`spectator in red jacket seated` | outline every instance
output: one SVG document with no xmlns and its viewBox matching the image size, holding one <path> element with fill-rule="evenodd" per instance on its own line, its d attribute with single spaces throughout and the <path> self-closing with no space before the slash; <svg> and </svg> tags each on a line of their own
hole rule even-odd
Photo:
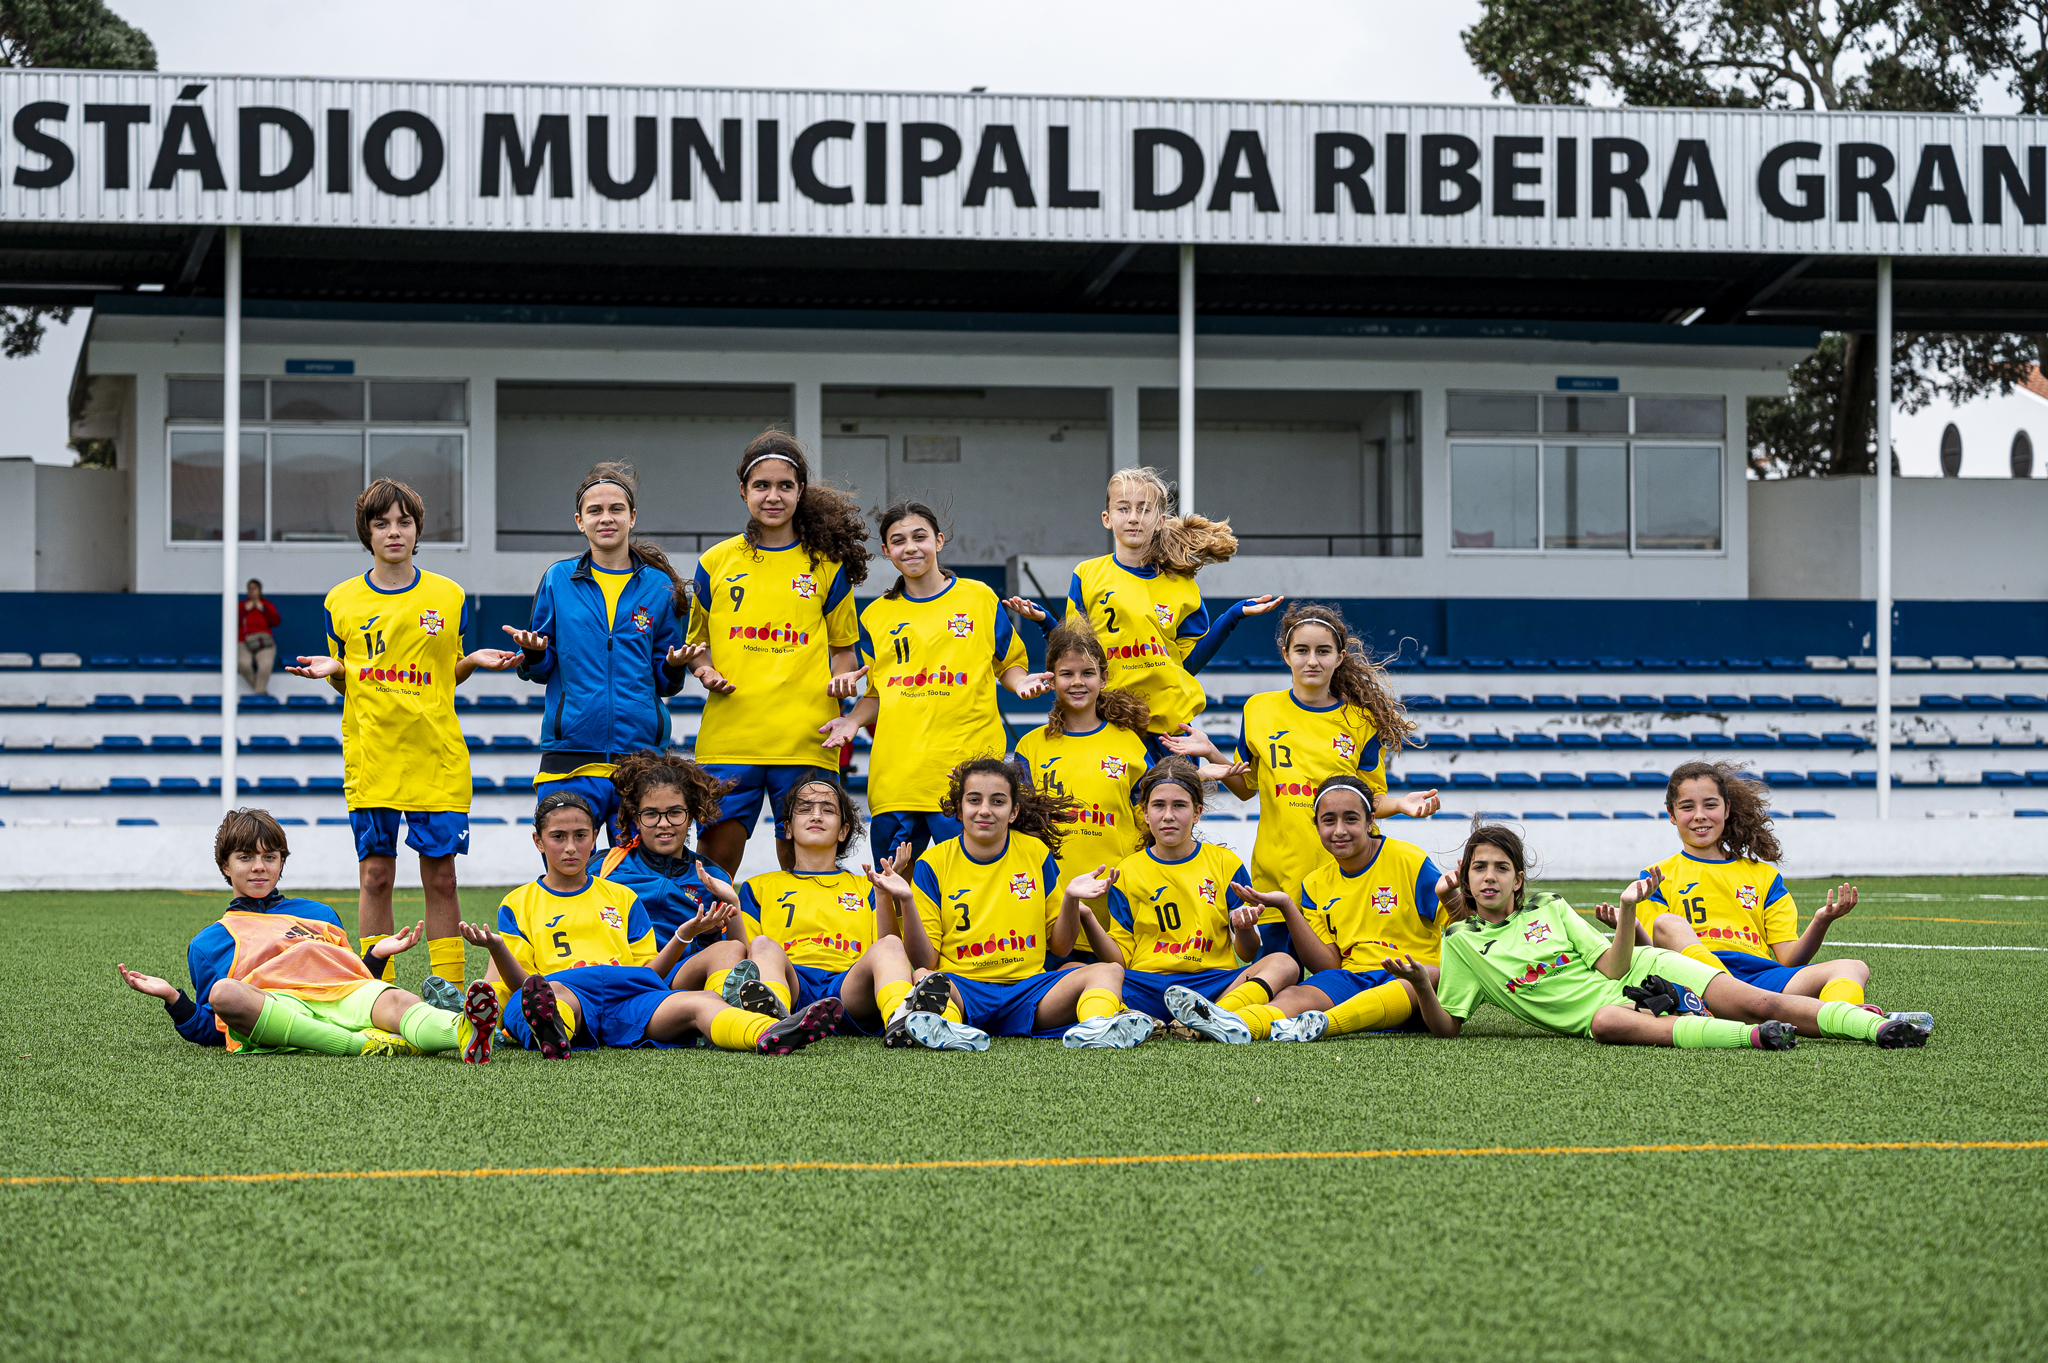
<svg viewBox="0 0 2048 1363">
<path fill-rule="evenodd" d="M 244 682 L 255 694 L 266 695 L 276 653 L 273 630 L 281 624 L 280 614 L 272 602 L 264 596 L 261 581 L 252 578 L 247 584 L 246 595 L 239 606 L 237 660 L 238 669 Z"/>
</svg>

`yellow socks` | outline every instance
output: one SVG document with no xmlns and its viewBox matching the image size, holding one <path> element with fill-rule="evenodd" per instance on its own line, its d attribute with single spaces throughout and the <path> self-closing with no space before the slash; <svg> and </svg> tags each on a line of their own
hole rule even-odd
<svg viewBox="0 0 2048 1363">
<path fill-rule="evenodd" d="M 1391 981 L 1363 991 L 1329 1010 L 1327 1034 L 1333 1036 L 1363 1031 L 1378 1030 L 1400 1026 L 1413 1013 L 1413 1004 L 1404 986 L 1399 981 Z"/>
<path fill-rule="evenodd" d="M 1286 1015 L 1283 1011 L 1269 1004 L 1253 1004 L 1231 1010 L 1247 1024 L 1254 1040 L 1269 1039 L 1273 1023 L 1283 1019 Z"/>
<path fill-rule="evenodd" d="M 1076 1003 L 1076 1020 L 1085 1020 L 1095 1017 L 1109 1017 L 1125 1011 L 1119 992 L 1097 988 L 1084 990 Z"/>
<path fill-rule="evenodd" d="M 765 986 L 778 1000 L 786 1011 L 792 1007 L 791 991 L 788 986 L 779 980 L 763 978 L 762 982 Z"/>
<path fill-rule="evenodd" d="M 462 1015 L 445 1011 L 423 1002 L 414 1006 L 401 1018 L 398 1030 L 405 1039 L 421 1051 L 429 1053 L 453 1049 L 461 1043 L 457 1032 Z"/>
<path fill-rule="evenodd" d="M 1272 989 L 1262 980 L 1249 976 L 1216 1001 L 1217 1006 L 1232 1012 L 1241 1013 L 1246 1007 L 1270 1002 L 1273 995 Z"/>
<path fill-rule="evenodd" d="M 430 961 L 430 972 L 458 986 L 465 982 L 465 942 L 460 936 L 428 938 Z"/>
<path fill-rule="evenodd" d="M 1717 971 L 1725 971 L 1726 967 L 1715 955 L 1702 944 L 1697 943 L 1681 950 L 1681 954 Z"/>
<path fill-rule="evenodd" d="M 728 1007 L 715 1014 L 711 1020 L 709 1031 L 711 1041 L 719 1048 L 740 1051 L 750 1051 L 755 1049 L 760 1038 L 777 1020 L 768 1016 L 742 1009 Z"/>
<path fill-rule="evenodd" d="M 388 982 L 395 982 L 395 957 L 385 957 L 377 965 L 375 977 Z M 367 959 L 370 948 L 391 934 L 365 934 L 360 939 L 361 953 Z"/>
<path fill-rule="evenodd" d="M 949 997 L 947 1002 L 942 1011 L 942 1015 L 946 1020 L 956 1023 L 964 1024 L 964 1013 L 960 1004 Z"/>
<path fill-rule="evenodd" d="M 893 981 L 888 983 L 878 983 L 875 987 L 875 996 L 878 1009 L 882 1018 L 886 1021 L 893 1016 L 898 1008 L 902 1006 L 910 991 L 911 987 L 908 981 Z M 707 989 L 712 987 L 707 980 Z"/>
<path fill-rule="evenodd" d="M 1822 987 L 1818 997 L 1825 1002 L 1839 1002 L 1855 1005 L 1862 1005 L 1865 1001 L 1865 993 L 1862 985 L 1852 979 L 1844 978 L 1835 978 Z"/>
</svg>

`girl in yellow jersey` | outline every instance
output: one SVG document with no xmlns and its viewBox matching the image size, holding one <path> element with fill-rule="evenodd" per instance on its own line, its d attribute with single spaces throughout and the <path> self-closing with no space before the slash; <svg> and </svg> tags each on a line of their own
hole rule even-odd
<svg viewBox="0 0 2048 1363">
<path fill-rule="evenodd" d="M 1116 470 L 1109 482 L 1102 522 L 1116 541 L 1112 553 L 1078 564 L 1068 587 L 1068 617 L 1087 620 L 1103 642 L 1109 663 L 1108 685 L 1134 693 L 1147 703 L 1150 735 L 1177 734 L 1203 711 L 1207 699 L 1194 677 L 1244 616 L 1274 610 L 1281 598 L 1265 596 L 1237 603 L 1212 624 L 1194 577 L 1201 567 L 1229 560 L 1237 550 L 1229 525 L 1196 515 L 1170 516 L 1173 494 L 1161 474 L 1150 466 Z M 1040 606 L 1014 597 L 1005 604 L 1044 626 L 1050 618 Z"/>
<path fill-rule="evenodd" d="M 1392 1028 L 1407 1022 L 1418 1005 L 1413 989 L 1382 966 L 1386 958 L 1410 959 L 1433 971 L 1440 960 L 1442 933 L 1448 917 L 1437 901 L 1441 873 L 1421 847 L 1380 836 L 1371 815 L 1376 792 L 1356 774 L 1338 774 L 1324 779 L 1313 798 L 1314 825 L 1325 858 L 1300 883 L 1295 894 L 1246 895 L 1278 908 L 1307 976 L 1266 1001 L 1226 998 L 1212 1005 L 1192 990 L 1169 990 L 1165 999 L 1176 1018 L 1217 1039 L 1312 1041 L 1324 1035 Z"/>
<path fill-rule="evenodd" d="M 597 833 L 596 813 L 578 792 L 564 790 L 543 795 L 536 810 L 533 838 L 547 868 L 541 878 L 508 894 L 500 908 L 497 929 L 462 923 L 462 936 L 491 954 L 490 978 L 504 1001 L 517 994 L 519 1007 L 506 1009 L 502 1024 L 515 1041 L 549 1059 L 566 1059 L 573 1049 L 595 1047 L 688 1046 L 701 1036 L 722 1048 L 783 1055 L 833 1032 L 844 1013 L 840 1003 L 830 998 L 783 1019 L 728 1006 L 718 995 L 703 991 L 672 991 L 664 978 L 681 956 L 687 941 L 678 934 L 658 952 L 650 919 L 630 887 L 588 873 Z"/>
<path fill-rule="evenodd" d="M 1257 925 L 1263 902 L 1238 855 L 1224 845 L 1197 841 L 1195 831 L 1205 803 L 1203 779 L 1190 761 L 1169 757 L 1146 772 L 1136 791 L 1145 829 L 1145 847 L 1124 859 L 1108 896 L 1112 920 L 1097 944 L 1102 958 L 1124 966 L 1123 997 L 1128 1005 L 1163 1021 L 1171 1016 L 1164 999 L 1177 988 L 1220 1003 L 1224 1010 L 1267 1001 L 1300 979 L 1299 965 L 1285 953 L 1262 954 Z M 1221 1039 L 1249 1042 L 1248 1030 Z"/>
<path fill-rule="evenodd" d="M 1359 775 L 1372 793 L 1371 815 L 1426 818 L 1440 805 L 1435 790 L 1394 797 L 1387 794 L 1387 763 L 1417 728 L 1388 686 L 1386 674 L 1370 660 L 1335 608 L 1304 603 L 1288 609 L 1280 625 L 1279 646 L 1293 679 L 1290 689 L 1256 694 L 1245 704 L 1236 754 L 1250 769 L 1224 782 L 1238 797 L 1250 800 L 1256 787 L 1260 816 L 1252 866 L 1253 881 L 1262 889 L 1292 892 L 1323 859 L 1313 811 L 1314 794 L 1331 775 Z M 1193 733 L 1166 740 L 1168 747 L 1182 754 L 1224 760 L 1206 735 Z M 1277 911 L 1261 918 L 1266 950 L 1286 950 L 1290 939 Z"/>
<path fill-rule="evenodd" d="M 942 810 L 963 824 L 960 837 L 934 846 L 919 858 L 909 881 L 878 867 L 874 884 L 917 909 L 904 918 L 905 945 L 912 965 L 932 973 L 919 980 L 914 998 L 911 979 L 876 968 L 877 996 L 883 1013 L 891 1017 L 884 1043 L 943 1049 L 986 1050 L 990 1035 L 1060 1036 L 1068 1048 L 1131 1048 L 1150 1036 L 1153 1020 L 1123 1006 L 1121 966 L 1105 962 L 1045 971 L 1047 952 L 1064 957 L 1081 931 L 1082 901 L 1102 896 L 1117 878 L 1106 865 L 1061 884 L 1054 856 L 1073 801 L 1035 790 L 1011 764 L 998 758 L 975 758 L 955 769 Z M 958 1022 L 941 1010 L 947 1002 L 962 1012 Z"/>
<path fill-rule="evenodd" d="M 1051 795 L 1071 797 L 1075 805 L 1072 822 L 1064 825 L 1056 862 L 1062 879 L 1069 879 L 1097 865 L 1118 866 L 1142 845 L 1142 831 L 1132 792 L 1152 761 L 1144 739 L 1150 714 L 1144 701 L 1132 692 L 1105 688 L 1109 667 L 1104 648 L 1085 619 L 1071 615 L 1049 634 L 1046 657 L 1055 702 L 1047 723 L 1018 740 L 1015 755 L 1034 785 Z M 1107 899 L 1088 901 L 1100 927 L 1111 923 Z M 1076 943 L 1077 958 L 1094 959 L 1093 948 L 1085 940 Z"/>
<path fill-rule="evenodd" d="M 896 584 L 860 614 L 859 649 L 867 690 L 850 712 L 821 726 L 826 750 L 850 744 L 859 728 L 874 725 L 867 792 L 871 817 L 870 844 L 878 858 L 890 856 L 903 843 L 919 856 L 934 842 L 957 837 L 961 826 L 938 812 L 939 796 L 952 769 L 969 757 L 1002 755 L 1010 746 L 997 701 L 999 687 L 1025 699 L 1044 694 L 1050 679 L 1029 671 L 1024 647 L 999 599 L 987 585 L 946 572 L 938 560 L 946 541 L 936 512 L 920 502 L 899 501 L 882 513 L 876 532 L 899 574 Z"/>
<path fill-rule="evenodd" d="M 856 650 L 858 627 L 851 593 L 867 576 L 866 528 L 851 496 L 810 482 L 807 459 L 797 440 L 773 429 L 749 443 L 737 470 L 750 521 L 744 532 L 700 554 L 693 585 L 689 636 L 693 672 L 710 693 L 696 740 L 696 759 L 733 788 L 724 798 L 721 821 L 701 831 L 700 846 L 710 860 L 735 873 L 764 802 L 778 810 L 797 779 L 834 767 L 815 736 L 860 689 Z M 777 826 L 777 856 L 785 870 L 794 863 L 787 828 Z"/>
</svg>

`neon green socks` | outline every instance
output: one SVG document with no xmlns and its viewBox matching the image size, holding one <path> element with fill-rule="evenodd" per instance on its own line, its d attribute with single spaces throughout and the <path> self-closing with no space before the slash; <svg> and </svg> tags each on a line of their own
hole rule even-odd
<svg viewBox="0 0 2048 1363">
<path fill-rule="evenodd" d="M 1751 1044 L 1752 1026 L 1726 1019 L 1684 1016 L 1675 1019 L 1672 1043 L 1676 1048 L 1748 1048 Z"/>
<path fill-rule="evenodd" d="M 1824 1036 L 1870 1042 L 1874 1041 L 1885 1020 L 1882 1016 L 1850 1002 L 1832 1000 L 1822 1002 L 1816 1023 Z"/>
<path fill-rule="evenodd" d="M 402 1016 L 398 1030 L 406 1040 L 423 1052 L 435 1052 L 454 1049 L 460 1044 L 458 1030 L 462 1015 L 441 1010 L 423 1002 L 414 1006 Z"/>
<path fill-rule="evenodd" d="M 273 998 L 267 997 L 258 1018 L 248 1034 L 251 1041 L 260 1046 L 275 1049 L 289 1048 L 336 1056 L 357 1056 L 364 1051 L 364 1040 L 361 1034 L 296 1012 Z"/>
</svg>

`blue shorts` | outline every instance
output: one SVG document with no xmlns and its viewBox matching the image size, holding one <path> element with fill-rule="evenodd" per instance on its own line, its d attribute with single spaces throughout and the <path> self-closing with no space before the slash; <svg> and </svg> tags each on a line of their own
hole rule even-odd
<svg viewBox="0 0 2048 1363">
<path fill-rule="evenodd" d="M 824 998 L 842 998 L 842 991 L 846 978 L 852 971 L 831 972 L 821 968 L 790 964 L 797 977 L 798 988 L 791 1005 L 792 1012 L 797 1012 Z M 879 1035 L 860 1025 L 849 1008 L 836 1030 L 839 1035 Z"/>
<path fill-rule="evenodd" d="M 395 857 L 397 853 L 397 832 L 401 816 L 406 824 L 406 845 L 425 857 L 436 858 L 468 853 L 469 847 L 469 814 L 461 811 L 425 812 L 405 812 L 389 808 L 369 808 L 349 811 L 359 861 L 375 856 Z"/>
<path fill-rule="evenodd" d="M 597 965 L 572 968 L 548 973 L 547 979 L 572 991 L 578 1000 L 576 1033 L 571 1044 L 576 1048 L 653 1046 L 658 1047 L 688 1046 L 693 1042 L 661 1042 L 648 1039 L 645 1033 L 655 1011 L 670 994 L 668 986 L 656 972 L 644 967 Z M 502 1020 L 503 1029 L 524 1048 L 533 1049 L 532 1038 L 516 993 L 507 1001 Z"/>
<path fill-rule="evenodd" d="M 1258 927 L 1261 954 L 1294 955 L 1291 934 L 1285 922 L 1262 924 Z"/>
<path fill-rule="evenodd" d="M 1246 967 L 1238 967 L 1178 973 L 1126 970 L 1123 985 L 1123 998 L 1127 1007 L 1165 1021 L 1171 1021 L 1171 1015 L 1164 1003 L 1164 993 L 1169 987 L 1180 986 L 1190 989 L 1212 1002 L 1221 998 L 1244 971 Z"/>
<path fill-rule="evenodd" d="M 1735 978 L 1765 991 L 1783 993 L 1800 967 L 1782 966 L 1774 960 L 1740 951 L 1715 951 L 1714 955 Z"/>
<path fill-rule="evenodd" d="M 1330 998 L 1332 1006 L 1340 1005 L 1366 990 L 1394 981 L 1396 977 L 1384 970 L 1357 972 L 1338 967 L 1313 973 L 1300 981 L 1301 985 L 1317 989 Z"/>
<path fill-rule="evenodd" d="M 723 796 L 718 822 L 737 819 L 751 833 L 760 820 L 764 799 L 775 821 L 775 837 L 789 839 L 789 831 L 781 816 L 782 805 L 789 791 L 802 781 L 826 780 L 839 784 L 837 768 L 805 765 L 716 764 L 704 763 L 702 768 L 734 787 Z"/>
<path fill-rule="evenodd" d="M 625 838 L 618 820 L 620 796 L 617 788 L 609 777 L 586 775 L 537 780 L 534 786 L 536 803 L 550 795 L 564 792 L 578 794 L 592 807 L 597 825 L 606 832 L 607 846 L 615 846 Z"/>
<path fill-rule="evenodd" d="M 977 981 L 947 971 L 947 977 L 959 993 L 967 1023 L 992 1035 L 1054 1037 L 1062 1035 L 1072 1023 L 1041 1030 L 1036 1025 L 1035 1014 L 1039 1004 L 1050 990 L 1068 977 L 1068 972 L 1053 969 L 1018 981 L 1002 983 Z"/>
<path fill-rule="evenodd" d="M 960 822 L 933 811 L 894 811 L 872 815 L 868 830 L 868 843 L 873 858 L 877 861 L 892 854 L 899 843 L 911 843 L 913 860 L 923 854 L 932 844 L 958 837 L 963 830 Z"/>
</svg>

